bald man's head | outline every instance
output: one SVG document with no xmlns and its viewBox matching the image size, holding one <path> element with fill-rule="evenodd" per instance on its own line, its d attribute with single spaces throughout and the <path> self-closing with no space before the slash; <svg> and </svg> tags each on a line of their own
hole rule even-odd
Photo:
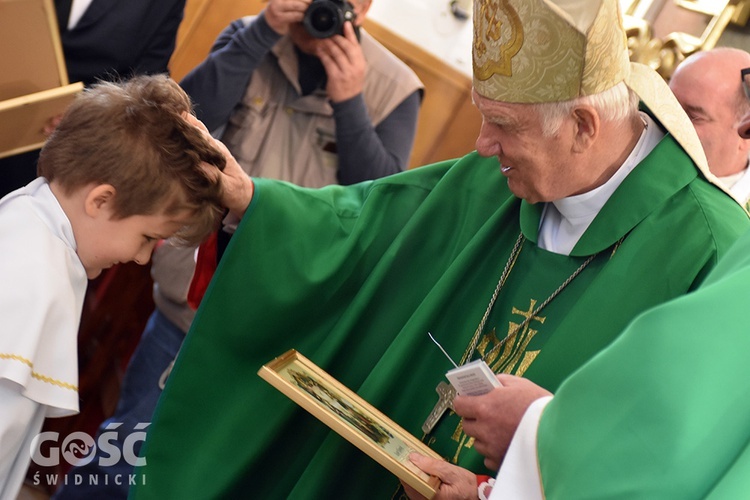
<svg viewBox="0 0 750 500">
<path fill-rule="evenodd" d="M 739 136 L 737 130 L 741 120 L 750 109 L 750 102 L 744 94 L 741 77 L 741 70 L 750 67 L 750 53 L 736 48 L 717 48 L 691 55 L 677 67 L 670 81 L 670 87 L 694 124 L 705 151 L 711 171 L 719 177 L 729 176 L 739 172 L 747 167 L 750 141 Z"/>
</svg>

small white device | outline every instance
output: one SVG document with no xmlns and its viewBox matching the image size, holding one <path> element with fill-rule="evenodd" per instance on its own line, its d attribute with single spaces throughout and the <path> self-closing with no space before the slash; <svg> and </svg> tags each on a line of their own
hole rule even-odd
<svg viewBox="0 0 750 500">
<path fill-rule="evenodd" d="M 446 376 L 457 391 L 458 395 L 465 395 L 476 396 L 485 394 L 496 388 L 501 386 L 495 375 L 484 360 L 478 359 L 453 369 L 447 372 Z"/>
<path fill-rule="evenodd" d="M 429 336 L 451 362 L 455 368 L 446 372 L 446 376 L 459 395 L 466 395 L 475 396 L 485 394 L 496 388 L 501 386 L 494 373 L 483 359 L 478 359 L 460 366 L 456 364 L 443 348 L 435 339 L 429 331 Z"/>
</svg>

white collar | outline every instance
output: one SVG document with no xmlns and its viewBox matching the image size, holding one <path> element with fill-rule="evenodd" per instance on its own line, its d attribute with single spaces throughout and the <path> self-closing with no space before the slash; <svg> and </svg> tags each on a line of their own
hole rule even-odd
<svg viewBox="0 0 750 500">
<path fill-rule="evenodd" d="M 665 135 L 663 131 L 648 114 L 641 112 L 641 117 L 644 122 L 645 127 L 637 143 L 625 161 L 612 177 L 602 185 L 590 191 L 581 194 L 568 197 L 545 204 L 540 224 L 539 237 L 539 247 L 555 253 L 569 255 L 575 245 L 607 201 L 633 169 L 652 151 Z"/>
<path fill-rule="evenodd" d="M 93 0 L 72 0 L 71 8 L 67 26 L 68 30 L 72 30 L 76 27 L 82 16 L 83 16 Z"/>
<path fill-rule="evenodd" d="M 718 178 L 721 183 L 728 188 L 732 195 L 736 198 L 743 204 L 747 204 L 750 199 L 750 167 L 746 167 L 745 169 L 738 173 L 723 177 Z"/>
</svg>

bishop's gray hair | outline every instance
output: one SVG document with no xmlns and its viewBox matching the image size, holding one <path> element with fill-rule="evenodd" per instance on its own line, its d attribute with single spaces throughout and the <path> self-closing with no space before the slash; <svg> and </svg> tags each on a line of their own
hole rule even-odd
<svg viewBox="0 0 750 500">
<path fill-rule="evenodd" d="M 598 111 L 600 118 L 604 121 L 616 121 L 625 120 L 638 112 L 639 97 L 622 82 L 603 92 L 566 101 L 534 104 L 534 108 L 542 121 L 542 132 L 545 137 L 555 136 L 559 131 L 565 116 L 569 115 L 575 107 L 583 104 L 592 106 Z"/>
</svg>

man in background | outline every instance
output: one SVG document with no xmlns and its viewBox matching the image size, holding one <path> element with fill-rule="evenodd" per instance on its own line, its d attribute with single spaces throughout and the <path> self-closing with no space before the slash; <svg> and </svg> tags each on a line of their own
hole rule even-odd
<svg viewBox="0 0 750 500">
<path fill-rule="evenodd" d="M 319 8 L 320 2 L 271 0 L 260 15 L 235 21 L 221 33 L 208 57 L 182 80 L 181 84 L 197 104 L 197 114 L 211 131 L 224 127 L 221 139 L 249 175 L 285 180 L 307 187 L 319 187 L 332 184 L 350 184 L 399 172 L 407 167 L 414 139 L 423 86 L 412 70 L 376 41 L 360 27 L 371 4 L 370 0 L 342 2 L 352 8 L 353 20 L 342 25 L 343 31 L 325 38 L 315 38 L 303 24 L 307 7 Z"/>
<path fill-rule="evenodd" d="M 668 84 L 693 123 L 706 153 L 710 170 L 746 208 L 750 208 L 750 170 L 748 166 L 748 155 L 750 151 L 750 140 L 736 133 L 738 123 L 750 108 L 744 84 L 740 76 L 741 70 L 747 68 L 750 72 L 750 53 L 736 48 L 723 47 L 696 53 L 690 56 L 677 67 Z"/>
</svg>

